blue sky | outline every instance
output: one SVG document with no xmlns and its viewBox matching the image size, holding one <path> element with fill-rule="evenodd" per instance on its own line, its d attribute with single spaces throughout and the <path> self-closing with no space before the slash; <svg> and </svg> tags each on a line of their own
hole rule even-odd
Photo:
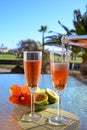
<svg viewBox="0 0 87 130">
<path fill-rule="evenodd" d="M 60 20 L 62 24 L 63 24 L 69 28 L 73 28 L 73 21 L 72 23 L 73 17 L 73 11 L 79 9 L 80 9 L 81 13 L 83 14 L 86 10 L 87 0 L 0 0 L 0 47 L 3 43 L 6 47 L 10 48 L 14 48 L 17 47 L 17 43 L 22 40 L 32 39 L 36 41 L 40 41 L 41 43 L 41 34 L 38 30 L 40 29 L 41 25 L 46 26 L 48 26 L 48 31 L 52 30 L 55 32 L 57 32 L 64 33 L 64 29 L 58 24 L 58 20 Z M 46 32 L 45 36 L 48 35 Z"/>
</svg>

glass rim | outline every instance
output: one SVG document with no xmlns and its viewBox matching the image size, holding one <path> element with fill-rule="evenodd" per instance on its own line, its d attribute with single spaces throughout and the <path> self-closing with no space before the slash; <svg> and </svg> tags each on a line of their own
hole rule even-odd
<svg viewBox="0 0 87 130">
<path fill-rule="evenodd" d="M 24 61 L 28 61 L 29 60 L 30 61 L 31 59 L 32 61 L 37 60 L 42 60 L 42 51 L 24 51 L 23 54 L 23 59 Z M 34 56 L 32 60 L 32 58 L 30 59 L 30 57 L 31 57 Z M 35 56 L 38 56 L 38 58 L 35 58 Z"/>
</svg>

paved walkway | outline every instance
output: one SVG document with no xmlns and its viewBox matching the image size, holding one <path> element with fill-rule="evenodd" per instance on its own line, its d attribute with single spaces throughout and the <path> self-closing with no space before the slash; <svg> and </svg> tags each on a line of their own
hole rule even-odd
<svg viewBox="0 0 87 130">
<path fill-rule="evenodd" d="M 74 77 L 83 82 L 87 84 L 87 75 L 83 76 L 80 72 L 81 71 L 70 71 L 70 73 L 69 74 Z"/>
<path fill-rule="evenodd" d="M 0 73 L 10 73 L 11 71 L 11 69 L 5 68 L 1 67 L 3 68 L 0 68 Z"/>
</svg>

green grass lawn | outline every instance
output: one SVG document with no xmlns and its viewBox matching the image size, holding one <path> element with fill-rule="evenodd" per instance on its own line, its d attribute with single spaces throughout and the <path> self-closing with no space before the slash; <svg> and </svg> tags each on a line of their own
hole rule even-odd
<svg viewBox="0 0 87 130">
<path fill-rule="evenodd" d="M 0 54 L 0 59 L 3 60 L 21 60 L 23 59 L 19 57 L 19 59 L 16 55 L 10 54 Z M 13 68 L 17 65 L 15 64 L 0 64 L 0 67 Z M 81 57 L 77 57 L 77 59 L 75 60 L 70 60 L 70 63 L 82 63 L 82 58 Z M 55 58 L 56 58 L 56 57 L 55 56 Z M 60 60 L 60 57 L 59 58 Z"/>
<path fill-rule="evenodd" d="M 18 58 L 16 55 L 10 54 L 0 54 L 0 60 L 22 60 L 22 58 Z M 2 67 L 5 68 L 3 67 L 8 68 L 13 68 L 17 65 L 11 64 L 0 64 L 0 67 Z"/>
<path fill-rule="evenodd" d="M 11 54 L 0 54 L 0 59 L 5 60 L 21 60 L 23 58 L 19 58 L 15 55 Z"/>
<path fill-rule="evenodd" d="M 70 60 L 70 63 L 82 63 L 82 58 L 81 57 L 77 57 L 76 60 Z"/>
<path fill-rule="evenodd" d="M 11 64 L 12 65 L 8 64 L 0 64 L 1 69 L 2 68 L 6 68 L 10 69 L 15 67 L 17 65 L 13 65 Z"/>
<path fill-rule="evenodd" d="M 15 56 L 17 55 L 9 54 L 0 54 L 0 59 L 5 60 L 22 60 L 22 58 Z M 82 62 L 82 58 L 81 57 L 77 57 L 77 59 L 72 61 L 71 59 L 70 62 L 81 63 Z"/>
<path fill-rule="evenodd" d="M 72 63 L 82 63 L 82 58 L 77 56 L 77 58 L 73 60 L 70 59 L 69 62 Z M 61 60 L 60 56 L 55 56 L 55 60 L 57 61 L 57 60 L 61 61 Z"/>
</svg>

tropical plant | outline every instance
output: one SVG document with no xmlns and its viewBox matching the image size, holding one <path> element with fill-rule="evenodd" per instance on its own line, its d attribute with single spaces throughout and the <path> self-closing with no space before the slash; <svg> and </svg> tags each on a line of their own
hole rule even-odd
<svg viewBox="0 0 87 130">
<path fill-rule="evenodd" d="M 44 50 L 44 36 L 48 29 L 48 27 L 46 26 L 41 26 L 41 27 L 38 31 L 42 33 L 42 40 L 43 52 Z"/>
<path fill-rule="evenodd" d="M 46 73 L 46 65 L 48 57 L 47 59 L 48 56 L 48 53 L 45 51 L 44 46 L 45 33 L 47 32 L 48 28 L 49 27 L 45 26 L 42 25 L 40 29 L 38 31 L 42 33 L 42 53 L 43 51 L 42 60 L 43 60 L 42 65 L 42 73 Z"/>
<path fill-rule="evenodd" d="M 55 33 L 55 35 L 46 36 L 45 39 L 45 43 L 43 44 L 52 46 L 57 45 L 61 45 L 61 42 L 62 34 L 56 32 L 50 31 L 48 32 L 51 33 Z"/>
<path fill-rule="evenodd" d="M 83 35 L 87 34 L 87 11 L 82 15 L 80 11 L 81 10 L 74 10 L 73 14 L 74 20 L 73 21 L 74 29 L 69 30 L 68 27 L 65 26 L 60 23 L 62 22 L 58 21 L 58 22 L 65 30 L 68 35 L 70 35 L 74 33 L 75 34 L 79 35 Z M 82 48 L 76 47 L 77 46 L 72 46 L 72 50 L 74 54 L 75 52 L 77 54 L 80 50 L 81 52 Z M 87 52 L 87 49 L 83 48 L 83 49 L 83 53 L 84 51 L 86 55 Z M 87 60 L 86 58 L 85 60 Z"/>
<path fill-rule="evenodd" d="M 70 32 L 70 34 L 74 33 L 78 35 L 86 35 L 87 33 L 87 9 L 86 12 L 82 15 L 80 11 L 81 10 L 74 10 L 73 14 L 74 18 L 73 22 L 74 28 L 74 29 L 69 30 L 68 28 L 60 23 L 60 21 L 58 22 L 66 31 L 68 35 Z M 83 51 L 81 47 L 81 50 L 78 46 L 78 48 L 74 46 L 72 46 L 72 51 L 76 53 L 77 53 L 82 50 L 83 54 L 82 57 L 83 61 L 82 59 L 82 64 L 80 70 L 82 74 L 86 74 L 87 76 L 87 48 L 83 48 Z"/>
<path fill-rule="evenodd" d="M 76 34 L 81 35 L 87 34 L 87 12 L 86 12 L 82 15 L 80 11 L 81 10 L 74 10 L 74 16 L 73 25 L 74 23 L 75 30 L 73 30 Z"/>
</svg>

